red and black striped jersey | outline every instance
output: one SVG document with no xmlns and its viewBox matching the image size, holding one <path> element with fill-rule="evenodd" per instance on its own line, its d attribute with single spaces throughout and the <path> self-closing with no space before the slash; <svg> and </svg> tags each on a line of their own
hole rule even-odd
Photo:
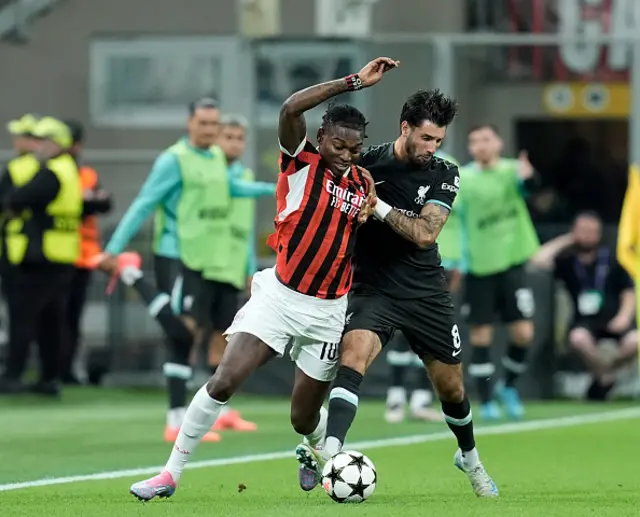
<svg viewBox="0 0 640 517">
<path fill-rule="evenodd" d="M 367 183 L 361 173 L 353 167 L 341 177 L 336 177 L 324 164 L 317 149 L 309 140 L 305 140 L 292 155 L 282 148 L 279 161 L 280 169 L 276 192 L 277 210 L 275 221 L 275 232 L 268 238 L 268 243 L 277 253 L 276 270 L 281 281 L 290 288 L 300 293 L 324 299 L 333 299 L 341 297 L 348 293 L 352 282 L 352 264 L 358 215 L 366 197 Z"/>
</svg>

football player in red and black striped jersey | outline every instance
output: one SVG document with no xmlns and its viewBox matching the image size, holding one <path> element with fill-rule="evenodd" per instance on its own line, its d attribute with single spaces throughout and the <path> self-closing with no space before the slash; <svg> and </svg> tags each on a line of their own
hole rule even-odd
<svg viewBox="0 0 640 517">
<path fill-rule="evenodd" d="M 373 213 L 373 180 L 367 171 L 354 165 L 363 147 L 366 124 L 365 116 L 352 106 L 335 106 L 328 109 L 317 135 L 317 147 L 308 139 L 304 114 L 329 99 L 345 92 L 362 90 L 379 82 L 384 73 L 397 67 L 399 63 L 389 58 L 381 57 L 370 62 L 356 74 L 307 88 L 295 93 L 283 104 L 279 118 L 280 172 L 277 189 L 277 211 L 274 234 L 268 240 L 277 253 L 277 266 L 254 274 L 250 300 L 237 314 L 226 334 L 229 341 L 217 371 L 207 384 L 200 389 L 189 407 L 165 470 L 159 476 L 132 485 L 130 492 L 141 500 L 172 496 L 186 463 L 203 436 L 215 422 L 223 406 L 252 372 L 272 358 L 283 355 L 287 346 L 291 345 L 290 356 L 297 366 L 291 404 L 291 421 L 294 428 L 312 447 L 323 443 L 326 429 L 326 411 L 321 407 L 336 372 L 339 345 L 345 321 L 348 292 L 351 286 L 355 230 Z M 316 472 L 300 466 L 300 485 L 305 491 L 317 486 Z"/>
</svg>

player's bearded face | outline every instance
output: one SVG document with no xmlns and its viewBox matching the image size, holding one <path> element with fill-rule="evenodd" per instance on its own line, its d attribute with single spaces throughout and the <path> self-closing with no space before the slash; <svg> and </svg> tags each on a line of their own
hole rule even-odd
<svg viewBox="0 0 640 517">
<path fill-rule="evenodd" d="M 445 135 L 446 129 L 437 126 L 429 122 L 425 122 L 421 126 L 417 127 L 403 126 L 402 130 L 405 135 L 405 151 L 408 158 L 412 163 L 421 166 L 427 165 L 440 146 Z"/>
<path fill-rule="evenodd" d="M 574 225 L 573 232 L 575 243 L 575 247 L 582 252 L 589 252 L 595 250 L 599 245 L 601 241 L 602 230 L 600 222 L 594 218 L 585 216 L 578 218 Z"/>
</svg>

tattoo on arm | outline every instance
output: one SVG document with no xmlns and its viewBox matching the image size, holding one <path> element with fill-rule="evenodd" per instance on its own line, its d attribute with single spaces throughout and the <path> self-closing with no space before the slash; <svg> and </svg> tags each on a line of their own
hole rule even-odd
<svg viewBox="0 0 640 517">
<path fill-rule="evenodd" d="M 408 240 L 415 243 L 420 247 L 427 247 L 435 242 L 449 215 L 449 210 L 445 207 L 431 203 L 427 203 L 417 218 L 412 218 L 405 215 L 395 209 L 391 210 L 385 219 L 385 223 L 389 225 L 394 231 Z"/>
<path fill-rule="evenodd" d="M 297 92 L 290 96 L 284 103 L 281 108 L 279 121 L 278 134 L 281 145 L 291 153 L 293 153 L 305 137 L 306 133 L 306 124 L 304 116 L 305 112 L 317 106 L 323 102 L 335 96 L 348 91 L 348 84 L 346 80 L 342 78 L 312 86 Z"/>
</svg>

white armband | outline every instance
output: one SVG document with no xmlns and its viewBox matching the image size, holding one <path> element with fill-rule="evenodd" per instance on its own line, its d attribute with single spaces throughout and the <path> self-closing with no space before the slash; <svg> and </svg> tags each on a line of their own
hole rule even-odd
<svg viewBox="0 0 640 517">
<path fill-rule="evenodd" d="M 380 221 L 383 221 L 392 209 L 390 205 L 378 198 L 373 213 L 374 217 Z"/>
</svg>

